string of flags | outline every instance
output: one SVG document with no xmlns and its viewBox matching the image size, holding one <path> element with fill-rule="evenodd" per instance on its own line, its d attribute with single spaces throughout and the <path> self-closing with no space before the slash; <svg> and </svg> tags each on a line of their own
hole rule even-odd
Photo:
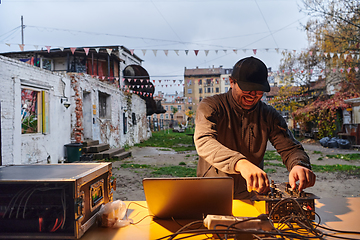
<svg viewBox="0 0 360 240">
<path fill-rule="evenodd" d="M 217 55 L 219 52 L 223 52 L 226 54 L 229 52 L 238 53 L 238 51 L 242 51 L 245 53 L 249 52 L 255 55 L 261 50 L 267 52 L 274 50 L 279 54 L 281 50 L 287 52 L 291 51 L 295 53 L 299 52 L 303 53 L 306 52 L 311 56 L 315 55 L 318 57 L 322 57 L 329 58 L 327 57 L 333 58 L 338 57 L 336 58 L 340 59 L 342 55 L 344 59 L 350 58 L 355 59 L 360 59 L 360 54 L 354 52 L 348 53 L 344 53 L 324 52 L 318 51 L 314 53 L 313 51 L 307 51 L 301 50 L 303 51 L 292 50 L 280 48 L 272 48 L 256 49 L 258 48 L 250 49 L 233 49 L 223 49 L 207 50 L 209 49 L 202 50 L 196 49 L 190 50 L 186 50 L 172 49 L 174 50 L 166 49 L 161 50 L 157 49 L 129 49 L 130 53 L 133 55 L 135 52 L 140 50 L 144 57 L 149 50 L 157 57 L 159 51 L 163 51 L 163 52 L 167 57 L 172 50 L 178 57 L 182 51 L 187 55 L 191 52 L 193 52 L 195 56 L 198 56 L 200 52 L 204 52 L 205 56 L 208 56 L 209 52 L 214 51 Z M 69 47 L 73 55 L 77 50 L 83 50 L 87 56 L 90 50 L 90 49 L 94 49 L 98 54 L 101 48 L 99 47 L 94 48 L 82 47 Z M 41 46 L 41 48 L 45 47 L 50 54 L 52 46 L 46 45 L 45 46 Z M 24 51 L 25 44 L 16 44 L 14 45 L 18 45 L 21 51 Z M 113 48 L 106 48 L 107 54 L 111 55 Z M 38 45 L 32 45 L 37 51 L 40 46 Z M 56 47 L 63 51 L 64 51 L 65 47 Z M 4 43 L 9 47 L 14 44 L 8 43 Z"/>
</svg>

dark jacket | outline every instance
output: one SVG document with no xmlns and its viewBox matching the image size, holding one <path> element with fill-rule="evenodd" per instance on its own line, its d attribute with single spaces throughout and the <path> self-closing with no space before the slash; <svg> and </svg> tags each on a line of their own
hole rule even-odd
<svg viewBox="0 0 360 240">
<path fill-rule="evenodd" d="M 201 177 L 230 176 L 234 178 L 234 197 L 239 199 L 250 197 L 246 189 L 246 181 L 240 174 L 235 171 L 235 165 L 237 161 L 244 158 L 261 167 L 263 166 L 263 159 L 269 139 L 281 157 L 289 172 L 294 165 L 301 165 L 310 168 L 310 159 L 299 142 L 294 138 L 282 116 L 272 107 L 260 101 L 252 110 L 243 110 L 234 100 L 231 91 L 224 94 L 216 95 L 203 99 L 199 104 L 196 114 L 194 139 L 199 158 L 197 172 L 197 176 Z"/>
</svg>

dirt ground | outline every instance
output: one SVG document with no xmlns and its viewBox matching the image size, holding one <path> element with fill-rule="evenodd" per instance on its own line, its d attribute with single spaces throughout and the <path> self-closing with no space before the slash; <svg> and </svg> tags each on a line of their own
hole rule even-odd
<svg viewBox="0 0 360 240">
<path fill-rule="evenodd" d="M 137 169 L 121 168 L 120 165 L 126 163 L 147 164 L 156 166 L 177 165 L 181 162 L 185 162 L 189 166 L 196 166 L 198 157 L 196 151 L 177 153 L 174 150 L 164 151 L 164 148 L 146 147 L 134 147 L 130 149 L 132 156 L 121 161 L 113 162 L 113 174 L 116 178 L 117 184 L 117 188 L 114 194 L 114 200 L 119 199 L 124 201 L 133 200 L 141 201 L 145 199 L 142 184 L 142 178 L 153 176 L 149 173 L 153 170 L 145 169 Z M 313 193 L 321 198 L 328 197 L 360 197 L 360 175 L 356 175 L 334 172 L 328 172 L 324 173 L 316 172 L 316 185 L 304 191 Z M 310 157 L 312 164 L 321 165 L 334 165 L 336 164 L 360 166 L 360 160 L 352 161 L 346 161 L 341 159 L 329 158 L 325 156 L 328 155 L 354 153 L 360 153 L 360 151 L 354 149 L 350 150 L 344 149 L 325 148 L 317 143 L 303 143 L 304 148 Z M 288 173 L 286 168 L 278 167 L 271 167 L 267 166 L 267 168 L 273 168 L 277 172 L 268 174 L 270 180 L 274 180 L 275 183 L 288 182 Z M 268 143 L 268 150 L 274 150 L 274 148 Z"/>
</svg>

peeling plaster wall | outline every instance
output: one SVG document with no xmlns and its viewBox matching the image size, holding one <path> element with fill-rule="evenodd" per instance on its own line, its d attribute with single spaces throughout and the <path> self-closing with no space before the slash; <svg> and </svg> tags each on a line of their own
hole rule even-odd
<svg viewBox="0 0 360 240">
<path fill-rule="evenodd" d="M 2 161 L 3 165 L 16 164 L 49 163 L 56 163 L 64 157 L 64 145 L 70 142 L 70 112 L 61 104 L 60 100 L 64 92 L 67 97 L 70 93 L 70 80 L 67 76 L 52 72 L 12 59 L 6 57 L 0 56 L 0 89 L 1 113 L 1 143 Z M 39 91 L 43 90 L 49 94 L 49 131 L 46 133 L 41 133 L 21 134 L 21 87 L 30 87 Z"/>
<path fill-rule="evenodd" d="M 101 143 L 106 143 L 110 145 L 110 148 L 121 147 L 127 145 L 132 146 L 151 137 L 151 133 L 148 128 L 146 116 L 146 108 L 145 101 L 135 94 L 125 93 L 118 88 L 119 82 L 111 83 L 107 81 L 103 81 L 86 74 L 79 74 L 69 73 L 71 80 L 71 104 L 70 109 L 71 113 L 71 138 L 75 141 L 80 142 L 85 140 L 85 132 L 89 139 L 97 140 Z M 102 96 L 106 96 L 106 117 L 100 117 L 99 92 Z M 124 134 L 124 114 L 127 119 L 127 132 Z M 84 97 L 85 95 L 91 107 L 90 109 L 85 107 Z M 132 123 L 132 118 L 134 112 L 137 119 L 135 126 Z M 88 119 L 83 119 L 86 115 Z"/>
</svg>

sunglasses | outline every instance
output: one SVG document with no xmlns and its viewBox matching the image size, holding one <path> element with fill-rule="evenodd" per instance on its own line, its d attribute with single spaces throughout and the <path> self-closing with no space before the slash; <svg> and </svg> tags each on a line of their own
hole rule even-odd
<svg viewBox="0 0 360 240">
<path fill-rule="evenodd" d="M 255 92 L 256 95 L 260 95 L 259 96 L 264 94 L 264 91 L 243 91 L 243 90 L 241 91 L 245 94 L 250 94 L 251 92 Z"/>
</svg>

